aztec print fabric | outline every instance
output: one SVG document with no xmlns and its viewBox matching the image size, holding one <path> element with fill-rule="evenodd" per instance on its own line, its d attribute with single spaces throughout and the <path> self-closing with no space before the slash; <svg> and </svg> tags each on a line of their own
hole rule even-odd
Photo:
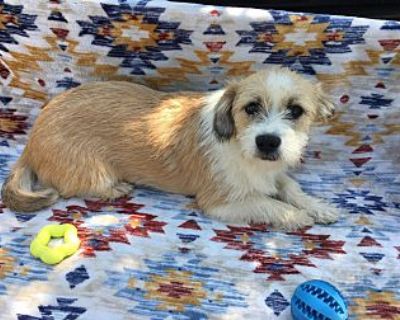
<svg viewBox="0 0 400 320">
<path fill-rule="evenodd" d="M 103 202 L 91 199 L 69 199 L 33 215 L 15 214 L 0 204 L 0 319 L 38 320 L 43 319 L 116 319 L 290 319 L 290 298 L 296 286 L 306 280 L 317 278 L 331 282 L 340 289 L 348 302 L 351 319 L 400 319 L 400 23 L 344 17 L 180 4 L 162 1 L 72 0 L 0 0 L 0 180 L 4 180 L 23 149 L 30 128 L 45 102 L 55 94 L 92 80 L 121 79 L 143 83 L 162 90 L 213 90 L 221 87 L 227 78 L 246 75 L 269 65 L 283 65 L 325 83 L 338 107 L 333 121 L 314 128 L 314 134 L 301 166 L 294 174 L 307 192 L 326 199 L 346 212 L 341 220 L 332 226 L 318 226 L 292 233 L 277 232 L 267 226 L 226 225 L 203 216 L 191 198 L 139 187 L 130 197 L 111 202 Z M 82 242 L 80 252 L 56 266 L 45 265 L 29 255 L 29 244 L 35 234 L 46 224 L 66 222 L 76 225 Z"/>
</svg>

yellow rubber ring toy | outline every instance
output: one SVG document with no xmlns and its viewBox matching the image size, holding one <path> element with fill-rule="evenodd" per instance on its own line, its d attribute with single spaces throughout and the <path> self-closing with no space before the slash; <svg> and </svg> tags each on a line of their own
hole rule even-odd
<svg viewBox="0 0 400 320">
<path fill-rule="evenodd" d="M 35 258 L 39 258 L 43 262 L 51 265 L 56 264 L 60 262 L 77 251 L 80 245 L 80 241 L 77 234 L 77 230 L 75 226 L 71 224 L 63 224 L 61 225 L 48 225 L 42 228 L 31 243 L 30 248 L 30 252 Z M 62 236 L 64 239 L 64 243 L 56 247 L 52 248 L 48 246 L 49 241 L 53 238 L 61 238 Z"/>
</svg>

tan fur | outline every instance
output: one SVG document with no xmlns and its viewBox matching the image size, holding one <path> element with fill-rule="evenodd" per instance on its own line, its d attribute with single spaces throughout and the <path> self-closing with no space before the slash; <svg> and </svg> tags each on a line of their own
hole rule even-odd
<svg viewBox="0 0 400 320">
<path fill-rule="evenodd" d="M 2 195 L 4 204 L 15 211 L 33 211 L 52 204 L 59 195 L 65 198 L 76 196 L 85 197 L 117 198 L 130 192 L 132 188 L 129 183 L 151 186 L 172 192 L 195 195 L 201 208 L 211 215 L 214 208 L 228 204 L 231 198 L 236 201 L 259 194 L 256 187 L 234 197 L 235 189 L 240 189 L 241 185 L 230 184 L 226 179 L 226 172 L 220 170 L 213 149 L 238 144 L 244 131 L 253 124 L 243 111 L 244 105 L 254 98 L 262 99 L 266 110 L 275 103 L 273 98 L 277 95 L 282 95 L 280 104 L 290 92 L 270 92 L 265 80 L 269 71 L 262 71 L 238 82 L 230 84 L 216 105 L 210 102 L 210 95 L 191 92 L 163 93 L 134 83 L 115 81 L 89 83 L 61 94 L 50 101 L 42 111 L 32 129 L 29 140 L 21 157 L 16 164 L 9 178 L 3 186 Z M 279 70 L 274 72 L 287 74 L 303 94 L 297 98 L 306 106 L 307 115 L 296 124 L 296 130 L 307 132 L 310 125 L 318 116 L 325 117 L 330 113 L 331 104 L 318 108 L 323 93 L 320 88 L 289 71 Z M 229 142 L 218 142 L 207 119 L 208 112 L 212 114 L 214 125 L 220 125 Z M 275 167 L 271 162 L 268 167 L 262 160 L 250 159 L 246 169 L 260 168 L 267 171 Z M 271 182 L 271 192 L 278 192 L 278 182 Z M 259 220 L 250 216 L 249 221 Z M 310 221 L 306 219 L 300 226 Z M 234 154 L 225 154 L 228 158 Z M 289 210 L 295 207 L 285 206 Z"/>
<path fill-rule="evenodd" d="M 53 188 L 47 188 L 39 190 L 33 190 L 32 182 L 35 180 L 34 174 L 29 167 L 23 164 L 23 160 L 19 160 L 19 165 L 15 167 L 12 174 L 8 177 L 4 183 L 1 194 L 3 202 L 10 208 L 16 211 L 31 212 L 36 211 L 55 203 L 58 198 L 58 193 Z"/>
<path fill-rule="evenodd" d="M 104 198 L 114 198 L 124 195 L 117 187 L 124 182 L 149 185 L 173 192 L 189 194 L 196 194 L 200 186 L 206 183 L 205 178 L 212 176 L 206 170 L 207 163 L 198 147 L 199 114 L 203 101 L 202 96 L 196 93 L 176 93 L 172 95 L 155 91 L 140 85 L 124 82 L 94 82 L 64 93 L 50 101 L 38 118 L 32 130 L 27 146 L 15 167 L 12 175 L 4 190 L 16 190 L 17 186 L 11 187 L 10 182 L 18 182 L 19 178 L 16 174 L 22 168 L 28 168 L 38 175 L 41 184 L 56 189 L 62 197 L 68 198 L 74 196 L 98 196 Z M 31 210 L 25 201 L 11 201 L 12 195 L 2 199 L 14 211 L 27 211 L 37 210 L 36 206 Z"/>
</svg>

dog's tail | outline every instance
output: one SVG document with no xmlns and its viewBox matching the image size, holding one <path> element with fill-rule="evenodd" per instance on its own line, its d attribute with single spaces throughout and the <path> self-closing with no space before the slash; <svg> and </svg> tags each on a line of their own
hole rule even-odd
<svg viewBox="0 0 400 320">
<path fill-rule="evenodd" d="M 14 167 L 9 177 L 7 178 L 2 187 L 1 194 L 4 205 L 13 211 L 20 212 L 33 212 L 49 206 L 56 202 L 59 196 L 58 192 L 52 188 L 43 188 L 39 189 L 37 185 L 37 176 L 30 167 L 24 161 L 22 157 Z"/>
</svg>

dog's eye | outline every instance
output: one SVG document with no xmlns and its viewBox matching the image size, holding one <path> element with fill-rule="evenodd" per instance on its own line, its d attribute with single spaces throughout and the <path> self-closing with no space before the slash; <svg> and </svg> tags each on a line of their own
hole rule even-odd
<svg viewBox="0 0 400 320">
<path fill-rule="evenodd" d="M 294 104 L 295 105 L 290 105 L 288 108 L 289 113 L 289 117 L 292 119 L 297 119 L 304 114 L 304 110 L 300 105 Z"/>
<path fill-rule="evenodd" d="M 259 103 L 255 102 L 252 102 L 245 106 L 245 112 L 249 115 L 254 115 L 260 112 L 261 107 Z"/>
</svg>

